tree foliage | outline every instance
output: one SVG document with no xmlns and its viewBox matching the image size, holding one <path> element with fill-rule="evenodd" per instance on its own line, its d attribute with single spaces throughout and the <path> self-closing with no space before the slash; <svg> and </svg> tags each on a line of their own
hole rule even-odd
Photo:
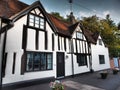
<svg viewBox="0 0 120 90">
<path fill-rule="evenodd" d="M 57 18 L 62 19 L 60 20 L 65 20 L 63 16 L 61 16 L 59 12 L 51 12 L 51 14 Z"/>
<path fill-rule="evenodd" d="M 105 19 L 101 19 L 95 15 L 90 17 L 83 17 L 82 20 L 83 26 L 87 28 L 85 29 L 88 29 L 92 31 L 93 32 L 99 31 L 104 42 L 108 47 L 109 49 L 110 56 L 118 56 L 120 49 L 120 39 L 118 38 L 120 33 L 119 31 L 118 33 L 118 28 L 115 24 L 113 20 L 112 21 L 109 14 L 107 14 Z"/>
</svg>

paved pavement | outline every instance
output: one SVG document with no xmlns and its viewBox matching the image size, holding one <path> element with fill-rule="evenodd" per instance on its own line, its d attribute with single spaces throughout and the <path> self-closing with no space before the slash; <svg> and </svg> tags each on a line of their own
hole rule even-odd
<svg viewBox="0 0 120 90">
<path fill-rule="evenodd" d="M 65 90 L 120 90 L 120 71 L 117 75 L 113 75 L 111 71 L 109 71 L 108 77 L 105 79 L 101 79 L 100 74 L 99 72 L 90 73 L 82 74 L 79 75 L 74 77 L 74 78 L 71 77 L 60 80 L 65 84 Z M 49 86 L 49 83 L 42 83 L 44 84 L 39 84 L 26 87 L 23 87 L 15 89 L 13 90 L 51 90 Z"/>
</svg>

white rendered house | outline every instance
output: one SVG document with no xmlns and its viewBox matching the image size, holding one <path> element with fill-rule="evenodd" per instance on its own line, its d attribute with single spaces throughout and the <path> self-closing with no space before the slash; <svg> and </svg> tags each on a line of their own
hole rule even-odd
<svg viewBox="0 0 120 90">
<path fill-rule="evenodd" d="M 92 67 L 94 71 L 102 70 L 105 69 L 109 69 L 110 67 L 110 62 L 108 49 L 105 45 L 101 37 L 100 36 L 99 34 L 96 42 L 96 44 L 91 44 L 91 48 L 92 58 Z"/>
<path fill-rule="evenodd" d="M 13 0 L 13 5 L 19 2 L 18 4 L 23 4 L 24 8 L 15 6 L 18 9 L 14 11 L 15 13 L 10 12 L 13 10 L 10 10 L 8 14 L 7 19 L 4 20 L 3 16 L 1 16 L 1 25 L 5 25 L 1 27 L 0 34 L 1 38 L 0 39 L 1 40 L 0 44 L 1 52 L 0 52 L 2 64 L 2 74 L 3 78 L 2 80 L 3 84 L 6 84 L 20 82 L 24 82 L 30 80 L 36 80 L 43 79 L 48 78 L 46 79 L 53 78 L 62 78 L 68 76 L 74 75 L 91 71 L 91 69 L 94 69 L 95 71 L 109 68 L 108 55 L 108 49 L 103 45 L 102 47 L 97 44 L 94 43 L 96 43 L 95 38 L 92 37 L 92 34 L 82 28 L 83 27 L 80 22 L 74 22 L 74 20 L 69 23 L 64 22 L 57 18 L 47 13 L 39 1 L 34 2 L 32 5 L 27 5 L 18 1 Z M 98 67 L 101 65 L 97 64 L 99 61 L 98 57 L 96 57 L 96 52 L 98 56 L 99 55 L 103 55 L 100 50 L 107 52 L 107 54 L 104 54 L 105 60 L 104 66 L 102 67 Z M 74 17 L 72 12 L 70 17 Z M 6 20 L 7 24 L 3 24 Z M 97 51 L 95 50 L 99 50 L 99 52 Z M 12 6 L 11 8 L 8 9 L 12 9 Z M 0 14 L 3 15 L 5 14 Z"/>
</svg>

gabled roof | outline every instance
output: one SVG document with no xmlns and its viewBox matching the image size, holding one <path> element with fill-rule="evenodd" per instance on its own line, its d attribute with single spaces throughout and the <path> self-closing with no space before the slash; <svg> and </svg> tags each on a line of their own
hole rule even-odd
<svg viewBox="0 0 120 90">
<path fill-rule="evenodd" d="M 88 42 L 95 44 L 96 44 L 96 42 L 94 38 L 93 37 L 93 33 L 90 31 L 82 28 L 84 34 Z"/>
<path fill-rule="evenodd" d="M 99 32 L 95 32 L 92 36 L 95 41 L 96 43 L 100 34 Z"/>
<path fill-rule="evenodd" d="M 33 10 L 33 9 L 38 7 L 41 11 L 47 20 L 50 25 L 52 29 L 56 34 L 57 30 L 54 26 L 50 21 L 48 18 L 47 13 L 40 2 L 38 1 L 34 2 L 33 4 L 29 5 L 27 5 L 27 3 L 25 8 L 20 10 L 20 9 L 19 5 L 15 5 L 15 1 L 16 2 L 19 2 L 17 3 L 16 4 L 20 4 L 22 6 L 21 4 L 23 4 L 24 7 L 25 4 L 21 2 L 20 2 L 17 0 L 9 0 L 12 1 L 14 4 L 13 3 L 14 7 L 16 7 L 15 11 L 16 9 L 15 13 L 10 13 L 10 15 L 6 15 L 6 17 L 7 17 L 13 22 L 14 22 L 23 16 L 27 14 L 32 10 Z M 0 14 L 1 17 L 6 14 L 6 12 L 3 12 L 1 13 Z M 4 8 L 5 8 L 6 11 L 6 7 L 3 7 L 1 4 L 0 2 L 0 5 Z M 4 0 L 3 1 L 2 3 L 5 3 Z M 21 11 L 16 11 L 19 10 Z M 10 8 L 10 10 L 11 10 L 11 9 Z"/>
<path fill-rule="evenodd" d="M 52 23 L 54 24 L 58 31 L 58 34 L 63 34 L 61 35 L 72 37 L 72 35 L 76 29 L 78 25 L 79 25 L 83 32 L 83 33 L 85 36 L 88 42 L 95 44 L 96 44 L 97 38 L 98 38 L 98 34 L 94 33 L 93 33 L 89 30 L 84 29 L 84 27 L 79 23 L 81 22 L 75 22 L 77 23 L 70 25 L 72 24 L 63 21 L 59 19 L 52 15 L 48 14 L 49 17 Z"/>
<path fill-rule="evenodd" d="M 72 37 L 72 35 L 75 30 L 79 24 L 79 22 L 75 22 L 77 23 L 71 25 L 69 22 L 66 22 L 61 20 L 50 14 L 48 14 L 48 16 L 52 23 L 54 24 L 58 31 L 58 34 L 63 35 L 68 37 Z"/>
<path fill-rule="evenodd" d="M 13 15 L 14 15 L 27 7 L 28 5 L 17 0 L 0 0 L 0 10 L 1 8 L 0 12 L 0 16 L 3 17 L 9 18 Z"/>
<path fill-rule="evenodd" d="M 85 36 L 88 41 L 88 42 L 93 43 L 95 44 L 96 42 L 96 38 L 97 38 L 96 34 L 94 34 L 88 30 L 84 29 L 82 25 L 80 25 L 80 22 L 76 22 L 76 23 L 71 25 L 70 23 L 66 22 L 63 21 L 59 19 L 54 16 L 47 13 L 40 2 L 38 1 L 37 1 L 30 5 L 25 4 L 17 0 L 9 0 L 8 4 L 7 2 L 6 4 L 7 0 L 0 0 L 0 8 L 2 8 L 2 10 L 0 12 L 0 17 L 6 17 L 13 21 L 14 22 L 31 11 L 33 9 L 37 7 L 39 8 L 47 20 L 50 26 L 54 32 L 60 35 L 71 38 L 78 25 L 80 26 Z"/>
</svg>

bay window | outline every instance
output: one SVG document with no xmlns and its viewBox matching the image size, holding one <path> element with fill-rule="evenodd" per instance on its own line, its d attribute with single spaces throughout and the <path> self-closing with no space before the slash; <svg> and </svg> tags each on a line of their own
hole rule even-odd
<svg viewBox="0 0 120 90">
<path fill-rule="evenodd" d="M 52 65 L 53 59 L 52 61 L 53 58 L 52 53 L 38 52 L 27 52 L 27 56 L 26 67 L 26 71 L 39 71 L 48 70 L 52 70 Z"/>
</svg>

